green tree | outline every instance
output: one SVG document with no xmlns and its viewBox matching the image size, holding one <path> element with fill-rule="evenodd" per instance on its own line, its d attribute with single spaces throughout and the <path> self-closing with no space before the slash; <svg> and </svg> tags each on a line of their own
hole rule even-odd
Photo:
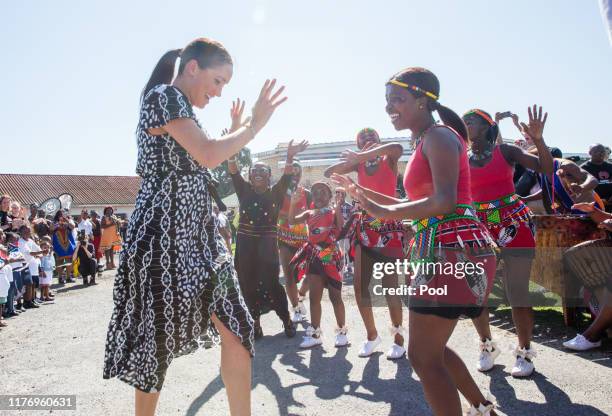
<svg viewBox="0 0 612 416">
<path fill-rule="evenodd" d="M 219 195 L 222 199 L 234 193 L 235 192 L 228 168 L 228 162 L 224 161 L 223 163 L 212 170 L 213 177 L 217 180 L 219 184 L 217 188 Z M 251 151 L 246 147 L 241 150 L 237 156 L 238 165 L 241 169 L 250 168 L 252 165 Z"/>
</svg>

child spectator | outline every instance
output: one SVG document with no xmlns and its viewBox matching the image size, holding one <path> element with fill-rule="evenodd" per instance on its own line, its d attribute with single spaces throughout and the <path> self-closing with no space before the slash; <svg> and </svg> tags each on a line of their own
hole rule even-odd
<svg viewBox="0 0 612 416">
<path fill-rule="evenodd" d="M 53 275 L 55 268 L 55 260 L 51 249 L 51 245 L 50 241 L 43 239 L 41 243 L 41 248 L 43 253 L 43 257 L 41 259 L 41 270 L 40 282 L 41 300 L 48 302 L 53 301 L 53 297 L 50 297 L 49 288 L 52 282 Z"/>
<path fill-rule="evenodd" d="M 13 272 L 13 276 L 15 283 L 16 291 L 15 298 L 17 302 L 16 310 L 22 312 L 31 308 L 37 308 L 40 307 L 25 296 L 25 285 L 30 284 L 31 286 L 32 280 L 29 271 L 28 263 L 23 255 L 20 251 L 18 245 L 19 239 L 19 235 L 15 233 L 7 233 L 6 238 L 8 244 L 9 258 L 9 262 L 12 263 Z"/>
<path fill-rule="evenodd" d="M 29 271 L 29 280 L 24 278 L 24 285 L 26 289 L 24 300 L 31 305 L 38 303 L 36 299 L 36 289 L 39 285 L 39 279 L 40 257 L 43 253 L 39 246 L 34 241 L 31 237 L 31 228 L 27 225 L 22 225 L 19 230 L 21 237 L 18 241 L 18 245 L 19 251 L 23 254 L 24 258 L 27 263 Z M 26 304 L 26 309 L 29 307 Z"/>
</svg>

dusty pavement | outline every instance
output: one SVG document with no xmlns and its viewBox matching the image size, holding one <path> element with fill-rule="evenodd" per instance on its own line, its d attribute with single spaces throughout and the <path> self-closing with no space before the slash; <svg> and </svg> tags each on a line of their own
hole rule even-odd
<svg viewBox="0 0 612 416">
<path fill-rule="evenodd" d="M 297 347 L 301 339 L 302 327 L 294 339 L 286 339 L 276 315 L 268 313 L 262 321 L 265 337 L 257 342 L 253 370 L 253 415 L 260 415 L 397 415 L 430 415 L 419 382 L 408 361 L 389 362 L 381 352 L 368 359 L 357 358 L 358 345 L 365 336 L 352 295 L 352 287 L 346 287 L 347 319 L 353 346 L 347 349 L 333 348 L 334 322 L 330 304 L 325 300 L 323 315 L 324 347 L 302 352 Z M 106 329 L 112 306 L 112 275 L 106 272 L 97 286 L 85 288 L 79 283 L 56 288 L 56 302 L 28 312 L 7 321 L 10 326 L 0 330 L 0 394 L 77 394 L 77 410 L 52 413 L 83 415 L 130 415 L 134 390 L 117 380 L 103 380 L 101 376 Z M 495 396 L 504 415 L 612 415 L 612 359 L 610 349 L 577 355 L 563 352 L 559 337 L 538 337 L 537 342 L 536 375 L 526 380 L 515 380 L 508 373 L 514 360 L 507 351 L 514 339 L 507 322 L 496 322 L 492 331 L 504 350 L 496 368 L 487 374 L 473 373 L 479 385 Z M 176 359 L 169 370 L 158 411 L 158 415 L 228 415 L 227 403 L 219 373 L 219 348 Z M 472 370 L 478 354 L 474 331 L 469 321 L 461 321 L 450 342 Z M 378 307 L 375 311 L 383 341 L 381 351 L 385 351 L 391 341 L 387 329 L 386 311 Z M 20 414 L 48 414 L 50 411 L 28 412 Z M 1 416 L 21 413 L 0 411 Z"/>
</svg>

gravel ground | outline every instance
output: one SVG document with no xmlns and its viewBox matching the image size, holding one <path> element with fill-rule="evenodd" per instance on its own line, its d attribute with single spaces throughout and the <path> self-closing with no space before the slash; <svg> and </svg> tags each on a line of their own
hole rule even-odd
<svg viewBox="0 0 612 416">
<path fill-rule="evenodd" d="M 273 313 L 262 318 L 265 337 L 257 343 L 253 369 L 252 409 L 254 415 L 337 415 L 341 413 L 357 415 L 431 415 L 425 402 L 421 386 L 408 361 L 388 362 L 383 354 L 392 340 L 385 329 L 388 324 L 385 308 L 376 308 L 375 313 L 383 341 L 381 352 L 368 359 L 357 358 L 358 344 L 366 337 L 352 294 L 352 287 L 345 287 L 349 336 L 354 345 L 346 350 L 333 348 L 334 323 L 331 305 L 325 300 L 323 316 L 324 346 L 313 350 L 301 351 L 297 348 L 303 328 L 295 339 L 285 339 L 280 322 Z M 106 330 L 112 307 L 112 273 L 105 273 L 97 286 L 84 288 L 79 282 L 56 288 L 56 302 L 28 312 L 7 321 L 10 326 L 0 331 L 0 394 L 77 394 L 77 410 L 60 414 L 93 415 L 130 415 L 132 410 L 133 389 L 117 380 L 103 380 L 101 376 Z M 612 415 L 612 357 L 609 350 L 577 354 L 565 353 L 559 343 L 566 337 L 574 335 L 570 329 L 560 337 L 543 336 L 537 338 L 536 375 L 526 380 L 515 380 L 508 374 L 514 360 L 507 350 L 515 339 L 508 322 L 494 322 L 494 336 L 504 350 L 495 369 L 487 374 L 473 373 L 479 386 L 495 396 L 503 415 Z M 174 361 L 167 376 L 158 411 L 158 415 L 228 415 L 227 402 L 219 374 L 219 348 L 201 351 Z M 450 343 L 473 370 L 478 353 L 474 330 L 469 321 L 460 321 Z M 59 413 L 58 411 L 16 412 L 0 411 L 0 415 Z"/>
</svg>

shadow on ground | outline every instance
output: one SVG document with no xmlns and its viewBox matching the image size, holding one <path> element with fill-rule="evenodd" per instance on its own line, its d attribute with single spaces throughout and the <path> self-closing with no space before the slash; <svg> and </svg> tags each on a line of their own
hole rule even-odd
<svg viewBox="0 0 612 416">
<path fill-rule="evenodd" d="M 545 399 L 545 403 L 537 403 L 518 399 L 513 388 L 507 380 L 512 376 L 508 373 L 497 369 L 487 374 L 490 378 L 490 390 L 493 396 L 495 397 L 500 410 L 509 416 L 528 415 L 549 416 L 564 415 L 576 415 L 605 416 L 607 414 L 594 407 L 587 405 L 572 403 L 569 397 L 562 389 L 548 381 L 546 377 L 537 372 L 528 379 L 533 381 L 538 389 Z"/>
<path fill-rule="evenodd" d="M 601 348 L 583 352 L 572 352 L 563 347 L 562 343 L 567 340 L 573 338 L 576 334 L 576 329 L 565 327 L 562 313 L 560 309 L 552 307 L 553 308 L 535 308 L 534 312 L 535 318 L 535 322 L 533 340 L 538 343 L 547 347 L 553 348 L 567 354 L 572 354 L 584 359 L 608 368 L 612 368 L 612 340 L 605 338 Z M 491 317 L 490 324 L 500 329 L 516 333 L 514 325 L 512 320 L 511 309 L 506 307 L 501 307 L 492 312 L 495 317 Z M 587 327 L 590 321 L 584 316 L 578 323 L 579 332 Z"/>
<path fill-rule="evenodd" d="M 390 415 L 403 415 L 408 414 L 429 415 L 430 411 L 425 401 L 420 383 L 412 378 L 412 370 L 407 360 L 398 360 L 394 379 L 381 379 L 379 363 L 384 357 L 382 353 L 377 353 L 370 358 L 364 368 L 360 382 L 349 380 L 349 374 L 354 366 L 346 359 L 348 348 L 334 349 L 331 357 L 323 354 L 327 351 L 320 347 L 309 350 L 297 351 L 292 344 L 275 353 L 284 335 L 280 334 L 270 337 L 265 337 L 258 342 L 258 353 L 253 362 L 253 389 L 262 384 L 275 396 L 278 414 L 284 416 L 300 414 L 290 412 L 290 408 L 305 408 L 304 404 L 299 401 L 299 389 L 303 387 L 314 388 L 316 397 L 322 401 L 321 406 L 327 408 L 333 408 L 335 399 L 346 395 L 373 402 L 390 404 Z M 186 412 L 187 416 L 195 416 L 211 398 L 223 389 L 223 382 L 218 375 L 191 404 Z M 282 385 L 279 375 L 272 365 L 278 359 L 284 368 L 280 371 L 287 371 L 304 379 L 286 386 Z M 253 412 L 257 415 L 257 404 L 253 402 Z M 399 395 L 398 392 L 408 392 Z"/>
</svg>

